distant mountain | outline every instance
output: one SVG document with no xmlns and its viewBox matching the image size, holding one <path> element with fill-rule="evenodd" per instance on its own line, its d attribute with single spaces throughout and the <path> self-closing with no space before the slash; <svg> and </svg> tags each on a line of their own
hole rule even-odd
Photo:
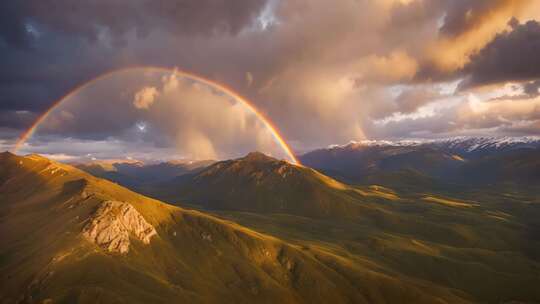
<svg viewBox="0 0 540 304">
<path fill-rule="evenodd" d="M 401 301 L 420 303 L 432 303 L 443 297 L 454 303 L 468 302 L 440 287 L 424 289 L 420 283 L 407 282 L 348 263 L 316 248 L 303 250 L 280 240 L 195 211 L 187 211 L 137 194 L 108 181 L 93 177 L 73 167 L 54 162 L 39 156 L 20 157 L 4 152 L 0 156 L 0 268 L 1 272 L 0 299 L 3 303 L 185 303 L 364 303 Z"/>
<path fill-rule="evenodd" d="M 218 162 L 205 168 L 198 173 L 181 176 L 171 181 L 162 184 L 151 193 L 167 201 L 186 201 L 198 204 L 211 209 L 218 209 L 261 212 L 266 213 L 285 213 L 301 215 L 322 217 L 329 216 L 357 216 L 367 207 L 359 203 L 357 193 L 346 185 L 324 175 L 308 167 L 294 165 L 289 162 L 275 159 L 258 152 L 253 152 L 242 158 Z"/>
<path fill-rule="evenodd" d="M 528 136 L 524 137 L 461 137 L 428 141 L 422 145 L 430 145 L 439 148 L 439 149 L 464 156 L 468 158 L 473 158 L 518 150 L 529 150 L 540 149 L 540 137 L 536 136 Z"/>
<path fill-rule="evenodd" d="M 498 138 L 472 138 L 463 137 L 439 140 L 415 141 L 368 141 L 354 142 L 341 146 L 332 146 L 328 148 L 316 150 L 305 154 L 300 157 L 302 163 L 341 180 L 352 182 L 383 183 L 394 174 L 402 175 L 404 171 L 418 178 L 436 179 L 442 182 L 484 184 L 502 182 L 534 182 L 538 180 L 538 160 L 540 156 L 540 137 Z"/>
<path fill-rule="evenodd" d="M 454 137 L 438 139 L 408 140 L 399 140 L 395 141 L 387 140 L 373 140 L 353 141 L 344 145 L 332 145 L 327 149 L 354 149 L 358 147 L 367 146 L 375 147 L 376 146 L 398 146 L 402 147 L 423 146 L 429 146 L 441 148 L 445 150 L 463 154 L 486 152 L 505 151 L 524 148 L 540 148 L 540 136 L 506 137 L 467 137 Z"/>
<path fill-rule="evenodd" d="M 407 170 L 416 171 L 420 174 L 431 176 L 443 175 L 452 170 L 460 166 L 465 160 L 458 155 L 449 153 L 433 147 L 417 145 L 404 146 L 400 145 L 368 145 L 356 144 L 343 147 L 317 150 L 306 154 L 300 157 L 301 162 L 306 165 L 320 170 L 333 176 L 336 176 L 351 180 L 358 180 L 375 174 L 395 172 L 403 170 Z"/>
<path fill-rule="evenodd" d="M 185 174 L 197 172 L 216 161 L 209 160 L 183 160 L 181 161 L 174 161 L 146 164 L 142 162 L 134 161 L 129 162 L 123 161 L 95 161 L 87 163 L 82 163 L 74 164 L 76 167 L 98 177 L 104 178 L 118 183 L 124 186 L 132 188 L 137 188 L 148 184 L 166 181 Z"/>
</svg>

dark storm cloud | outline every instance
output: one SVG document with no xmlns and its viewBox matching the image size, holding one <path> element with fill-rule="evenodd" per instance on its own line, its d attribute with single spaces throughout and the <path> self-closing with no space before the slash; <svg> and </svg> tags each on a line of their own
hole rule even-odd
<svg viewBox="0 0 540 304">
<path fill-rule="evenodd" d="M 104 28 L 115 37 L 120 37 L 128 32 L 135 30 L 137 34 L 143 36 L 153 29 L 158 28 L 166 29 L 174 33 L 184 33 L 205 35 L 212 34 L 235 34 L 251 23 L 264 6 L 267 0 L 209 0 L 199 1 L 179 0 L 175 1 L 165 0 L 136 0 L 128 2 L 117 0 L 82 1 L 59 0 L 42 1 L 38 0 L 28 0 L 26 1 L 3 1 L 0 8 L 3 16 L 1 35 L 8 43 L 20 45 L 29 40 L 32 34 L 28 27 L 33 22 L 56 31 L 85 37 L 92 40 L 96 40 Z"/>
<path fill-rule="evenodd" d="M 468 76 L 467 72 L 462 68 L 471 62 L 471 57 L 493 40 L 495 36 L 509 27 L 519 25 L 519 22 L 537 18 L 539 8 L 537 0 L 434 0 L 432 1 L 414 1 L 410 4 L 402 7 L 397 20 L 406 20 L 417 28 L 418 33 L 422 33 L 427 26 L 438 28 L 436 36 L 424 38 L 425 44 L 421 39 L 421 46 L 428 46 L 414 56 L 419 60 L 419 69 L 414 79 L 419 82 L 432 81 L 447 81 Z M 433 24 L 433 18 L 436 18 L 436 25 Z"/>
<path fill-rule="evenodd" d="M 448 37 L 456 37 L 469 31 L 483 22 L 489 19 L 490 15 L 505 7 L 527 2 L 529 0 L 431 0 L 429 1 L 414 1 L 394 4 L 392 11 L 392 24 L 396 26 L 413 26 L 418 28 L 427 22 L 431 21 L 436 18 L 439 26 L 438 33 L 443 36 Z"/>
<path fill-rule="evenodd" d="M 532 97 L 536 97 L 540 95 L 540 80 L 538 80 L 534 81 L 528 82 L 523 85 L 523 89 L 524 93 L 532 98 Z"/>
<path fill-rule="evenodd" d="M 27 32 L 24 24 L 23 15 L 20 9 L 20 2 L 16 1 L 3 1 L 0 5 L 0 36 L 4 42 L 11 45 L 20 46 L 26 45 L 28 37 L 28 33 Z"/>
<path fill-rule="evenodd" d="M 122 67 L 140 65 L 154 65 L 187 70 L 225 84 L 249 99 L 272 121 L 294 146 L 314 147 L 377 135 L 376 128 L 390 128 L 394 125 L 367 127 L 373 122 L 398 113 L 414 115 L 422 106 L 445 102 L 438 87 L 468 75 L 480 75 L 482 70 L 467 64 L 471 54 L 483 49 L 493 48 L 488 45 L 495 35 L 507 28 L 506 23 L 514 15 L 522 22 L 535 17 L 536 0 L 357 0 L 246 0 L 242 1 L 224 0 L 179 1 L 161 0 L 106 1 L 35 0 L 17 1 L 0 1 L 0 112 L 8 113 L 0 121 L 0 128 L 7 127 L 22 130 L 30 121 L 13 114 L 25 110 L 35 116 L 75 87 L 105 72 Z M 115 136 L 133 127 L 133 121 L 124 119 L 122 115 L 131 113 L 109 111 L 104 117 L 78 121 L 71 136 L 98 140 L 108 135 Z M 401 122 L 400 129 L 412 134 L 419 131 L 441 128 L 453 132 L 461 127 L 459 123 L 447 125 L 430 118 Z M 101 120 L 100 131 L 92 134 L 83 128 Z M 521 15 L 517 8 L 527 2 L 529 14 Z M 455 98 L 467 103 L 466 96 L 457 91 Z M 400 97 L 396 96 L 395 87 L 407 88 Z M 505 39 L 514 34 L 514 30 L 499 36 Z M 523 92 L 535 92 L 532 83 Z M 477 57 L 488 58 L 490 54 L 480 52 Z M 526 27 L 513 22 L 516 28 Z M 110 127 L 104 120 L 111 120 Z"/>
<path fill-rule="evenodd" d="M 42 112 L 56 100 L 78 85 L 106 71 L 123 66 L 138 64 L 154 64 L 161 59 L 145 61 L 129 49 L 128 39 L 142 39 L 154 31 L 162 31 L 174 35 L 188 35 L 196 37 L 224 35 L 235 35 L 244 28 L 253 24 L 255 18 L 263 8 L 266 0 L 256 0 L 252 1 L 240 0 L 171 1 L 163 0 L 137 0 L 128 2 L 115 0 L 86 1 L 54 0 L 47 1 L 30 0 L 26 1 L 0 1 L 0 111 L 19 111 Z M 15 128 L 26 127 L 29 121 L 19 121 L 15 115 L 13 119 L 2 119 L 2 126 Z"/>
<path fill-rule="evenodd" d="M 463 69 L 469 76 L 468 80 L 461 86 L 465 87 L 512 81 L 522 81 L 540 78 L 540 36 L 540 24 L 536 21 L 529 21 L 524 24 L 517 24 L 514 19 L 511 23 L 513 27 L 511 31 L 507 31 L 497 35 L 488 45 L 479 52 L 471 57 L 471 62 Z"/>
<path fill-rule="evenodd" d="M 20 128 L 24 127 L 28 125 L 36 119 L 36 115 L 34 113 L 26 111 L 0 111 L 0 126 L 10 126 L 13 128 Z"/>
<path fill-rule="evenodd" d="M 77 37 L 71 37 L 46 30 L 40 29 L 39 37 L 33 37 L 28 42 L 29 44 L 25 47 L 0 43 L 0 110 L 15 111 L 22 110 L 36 112 L 42 112 L 63 95 L 77 85 L 114 66 L 112 59 L 114 57 L 112 49 L 95 47 L 84 39 Z"/>
<path fill-rule="evenodd" d="M 445 11 L 445 16 L 440 31 L 441 34 L 451 36 L 456 36 L 466 32 L 480 23 L 487 17 L 505 5 L 510 5 L 525 1 L 521 0 L 476 0 L 472 1 L 468 0 L 451 0 L 449 1 L 444 1 Z"/>
</svg>

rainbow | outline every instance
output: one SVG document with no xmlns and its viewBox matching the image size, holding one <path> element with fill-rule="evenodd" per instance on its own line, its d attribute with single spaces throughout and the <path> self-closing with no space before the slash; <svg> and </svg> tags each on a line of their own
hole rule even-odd
<svg viewBox="0 0 540 304">
<path fill-rule="evenodd" d="M 58 107 L 71 97 L 75 95 L 81 90 L 89 86 L 95 82 L 105 78 L 115 73 L 134 70 L 169 72 L 175 73 L 175 74 L 188 79 L 199 82 L 226 94 L 240 102 L 263 122 L 265 126 L 271 133 L 275 140 L 294 164 L 300 164 L 289 146 L 280 134 L 277 129 L 266 116 L 253 105 L 249 100 L 225 85 L 204 77 L 188 72 L 180 70 L 176 68 L 171 68 L 151 66 L 137 66 L 118 69 L 110 71 L 79 85 L 54 103 L 52 106 L 36 119 L 34 123 L 20 136 L 15 145 L 13 152 L 16 153 L 32 136 L 36 131 L 40 124 L 45 121 L 48 116 Z"/>
</svg>

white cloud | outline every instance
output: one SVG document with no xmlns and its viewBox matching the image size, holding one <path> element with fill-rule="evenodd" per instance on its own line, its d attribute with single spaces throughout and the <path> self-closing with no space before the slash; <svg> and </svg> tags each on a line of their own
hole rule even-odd
<svg viewBox="0 0 540 304">
<path fill-rule="evenodd" d="M 149 108 L 154 102 L 159 94 L 159 93 L 155 87 L 144 87 L 134 95 L 133 105 L 138 109 L 149 109 Z"/>
</svg>

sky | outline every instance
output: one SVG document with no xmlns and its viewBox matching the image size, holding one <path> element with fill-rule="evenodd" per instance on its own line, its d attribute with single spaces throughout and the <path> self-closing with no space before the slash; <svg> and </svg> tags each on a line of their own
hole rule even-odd
<svg viewBox="0 0 540 304">
<path fill-rule="evenodd" d="M 47 118 L 23 148 L 22 152 L 37 152 L 61 159 L 134 157 L 139 158 L 182 158 L 213 159 L 236 157 L 255 149 L 280 157 L 287 157 L 259 118 L 225 93 L 175 74 L 174 69 L 190 72 L 227 86 L 250 101 L 275 127 L 296 153 L 353 140 L 378 139 L 442 138 L 456 136 L 517 136 L 540 135 L 540 0 L 308 0 L 135 0 L 128 2 L 117 0 L 78 1 L 64 0 L 0 1 L 0 149 L 11 149 L 16 140 L 35 120 L 58 100 L 79 86 L 106 73 L 111 73 L 75 92 Z M 113 71 L 134 66 L 156 66 L 168 68 L 169 72 L 151 72 L 140 69 Z"/>
</svg>

